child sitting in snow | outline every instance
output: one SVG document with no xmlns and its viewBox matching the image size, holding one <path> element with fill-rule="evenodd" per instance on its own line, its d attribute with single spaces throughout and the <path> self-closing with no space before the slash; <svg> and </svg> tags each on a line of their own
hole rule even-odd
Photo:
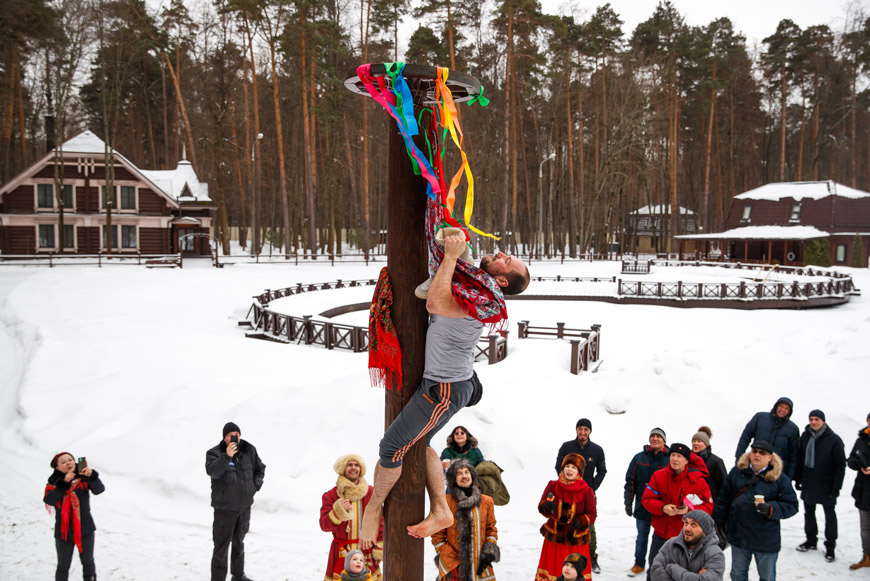
<svg viewBox="0 0 870 581">
<path fill-rule="evenodd" d="M 452 235 L 465 237 L 465 232 L 461 228 L 453 227 L 443 227 L 436 232 L 435 239 L 437 244 L 443 248 L 445 238 Z M 415 295 L 421 299 L 427 299 L 428 295 L 428 291 L 434 278 L 431 276 L 425 281 L 415 288 Z M 472 256 L 470 247 L 467 244 L 464 252 L 459 258 L 467 262 L 471 262 Z"/>
<path fill-rule="evenodd" d="M 365 558 L 363 553 L 358 550 L 353 550 L 347 553 L 345 560 L 345 569 L 341 574 L 341 581 L 370 581 L 371 577 L 369 569 L 365 565 Z"/>
<path fill-rule="evenodd" d="M 577 553 L 572 553 L 567 556 L 564 562 L 562 570 L 562 575 L 559 576 L 556 581 L 576 581 L 582 579 L 581 575 L 586 567 L 586 559 L 584 555 Z"/>
</svg>

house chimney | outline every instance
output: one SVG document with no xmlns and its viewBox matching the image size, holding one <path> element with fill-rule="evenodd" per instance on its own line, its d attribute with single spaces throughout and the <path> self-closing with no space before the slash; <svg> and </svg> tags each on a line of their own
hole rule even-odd
<svg viewBox="0 0 870 581">
<path fill-rule="evenodd" d="M 55 119 L 53 115 L 44 115 L 45 133 L 46 153 L 52 152 L 55 148 L 54 138 L 55 134 Z"/>
</svg>

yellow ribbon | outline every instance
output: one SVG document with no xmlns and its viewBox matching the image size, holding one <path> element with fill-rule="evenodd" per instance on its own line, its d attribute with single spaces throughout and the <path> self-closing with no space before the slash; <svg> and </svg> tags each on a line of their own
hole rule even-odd
<svg viewBox="0 0 870 581">
<path fill-rule="evenodd" d="M 468 228 L 480 235 L 498 239 L 498 237 L 475 228 L 470 222 L 473 211 L 474 195 L 474 179 L 465 153 L 462 147 L 463 136 L 452 94 L 446 84 L 449 72 L 447 68 L 438 67 L 436 77 L 436 96 L 441 118 L 441 125 L 449 131 L 454 142 L 459 149 L 462 160 L 462 165 L 452 179 L 447 193 L 446 204 L 448 209 L 452 214 L 455 201 L 455 191 L 460 182 L 464 171 L 468 181 L 468 184 L 464 214 L 464 221 Z"/>
</svg>

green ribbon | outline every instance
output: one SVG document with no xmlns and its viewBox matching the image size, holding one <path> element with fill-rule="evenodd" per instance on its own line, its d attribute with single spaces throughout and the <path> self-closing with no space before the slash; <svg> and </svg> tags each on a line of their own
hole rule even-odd
<svg viewBox="0 0 870 581">
<path fill-rule="evenodd" d="M 483 96 L 484 91 L 484 87 L 485 86 L 481 85 L 481 89 L 479 94 L 473 97 L 466 103 L 470 106 L 477 102 L 483 107 L 487 106 L 490 102 L 488 98 Z"/>
</svg>

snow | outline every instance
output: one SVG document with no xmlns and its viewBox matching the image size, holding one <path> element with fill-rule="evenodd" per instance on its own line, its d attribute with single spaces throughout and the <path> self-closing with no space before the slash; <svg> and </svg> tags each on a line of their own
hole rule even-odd
<svg viewBox="0 0 870 581">
<path fill-rule="evenodd" d="M 233 265 L 214 270 L 207 261 L 186 260 L 184 270 L 80 267 L 45 269 L 0 266 L 0 461 L 6 482 L 0 499 L 0 578 L 24 581 L 50 579 L 55 563 L 52 520 L 40 502 L 51 456 L 63 449 L 84 457 L 100 472 L 108 490 L 91 501 L 98 529 L 96 559 L 101 580 L 208 579 L 212 517 L 203 454 L 219 440 L 223 423 L 236 421 L 267 464 L 265 484 L 256 500 L 246 545 L 248 574 L 254 579 L 322 579 L 330 538 L 317 525 L 321 494 L 334 485 L 333 460 L 353 451 L 367 458 L 370 482 L 383 425 L 383 391 L 369 386 L 366 354 L 249 340 L 236 323 L 245 316 L 254 293 L 304 283 L 376 278 L 382 264 Z M 665 428 L 669 442 L 687 442 L 702 423 L 713 427 L 712 449 L 729 463 L 745 421 L 784 394 L 796 401 L 794 420 L 803 429 L 809 409 L 824 409 L 830 426 L 850 446 L 867 413 L 866 374 L 870 337 L 870 307 L 864 296 L 838 307 L 800 311 L 739 311 L 555 301 L 510 301 L 511 329 L 508 358 L 499 364 L 475 366 L 486 389 L 482 403 L 459 413 L 432 441 L 439 452 L 451 427 L 462 423 L 479 439 L 483 453 L 502 467 L 512 502 L 496 509 L 502 558 L 495 571 L 500 581 L 532 579 L 542 543 L 536 503 L 550 478 L 560 443 L 573 438 L 575 421 L 584 415 L 593 421 L 592 439 L 605 448 L 610 471 L 598 493 L 600 580 L 621 580 L 632 563 L 635 526 L 622 507 L 623 472 L 654 426 Z M 784 522 L 778 577 L 791 580 L 810 579 L 821 573 L 833 580 L 852 578 L 846 565 L 861 556 L 857 513 L 849 496 L 855 473 L 848 470 L 838 510 L 840 533 L 836 563 L 826 565 L 820 552 L 800 554 L 792 549 L 804 540 L 801 514 Z M 521 320 L 548 327 L 564 321 L 570 329 L 602 323 L 602 364 L 597 374 L 570 375 L 567 342 L 538 339 L 516 340 L 516 322 Z M 373 287 L 307 293 L 272 302 L 293 315 L 317 314 L 331 307 L 369 300 Z M 565 264 L 535 262 L 531 269 L 534 276 L 614 276 L 620 268 L 617 262 Z M 655 278 L 720 276 L 723 280 L 751 273 L 705 269 L 657 270 Z M 425 579 L 434 579 L 433 548 L 425 542 Z M 870 288 L 870 272 L 842 269 L 854 275 L 857 288 Z M 533 282 L 528 292 L 536 293 L 563 283 Z M 339 318 L 365 325 L 364 311 Z M 82 571 L 76 561 L 71 578 Z"/>
<path fill-rule="evenodd" d="M 90 130 L 86 130 L 63 143 L 61 149 L 66 153 L 78 153 L 101 154 L 105 154 L 105 142 Z"/>
<path fill-rule="evenodd" d="M 799 201 L 806 199 L 818 200 L 831 195 L 854 199 L 870 197 L 870 193 L 855 189 L 829 180 L 827 181 L 790 182 L 770 183 L 737 195 L 734 199 L 746 199 L 776 201 L 786 198 L 790 198 Z"/>
<path fill-rule="evenodd" d="M 713 239 L 728 240 L 751 240 L 755 239 L 768 240 L 805 240 L 829 237 L 831 234 L 811 226 L 786 226 L 764 225 L 762 226 L 748 226 L 735 228 L 719 233 L 696 234 L 674 236 L 679 239 L 700 239 L 709 240 Z"/>
<path fill-rule="evenodd" d="M 186 160 L 181 160 L 175 170 L 140 170 L 142 174 L 178 201 L 193 201 L 210 202 L 211 200 L 208 195 L 208 184 L 200 182 L 190 162 Z M 186 185 L 189 195 L 185 194 Z"/>
</svg>

